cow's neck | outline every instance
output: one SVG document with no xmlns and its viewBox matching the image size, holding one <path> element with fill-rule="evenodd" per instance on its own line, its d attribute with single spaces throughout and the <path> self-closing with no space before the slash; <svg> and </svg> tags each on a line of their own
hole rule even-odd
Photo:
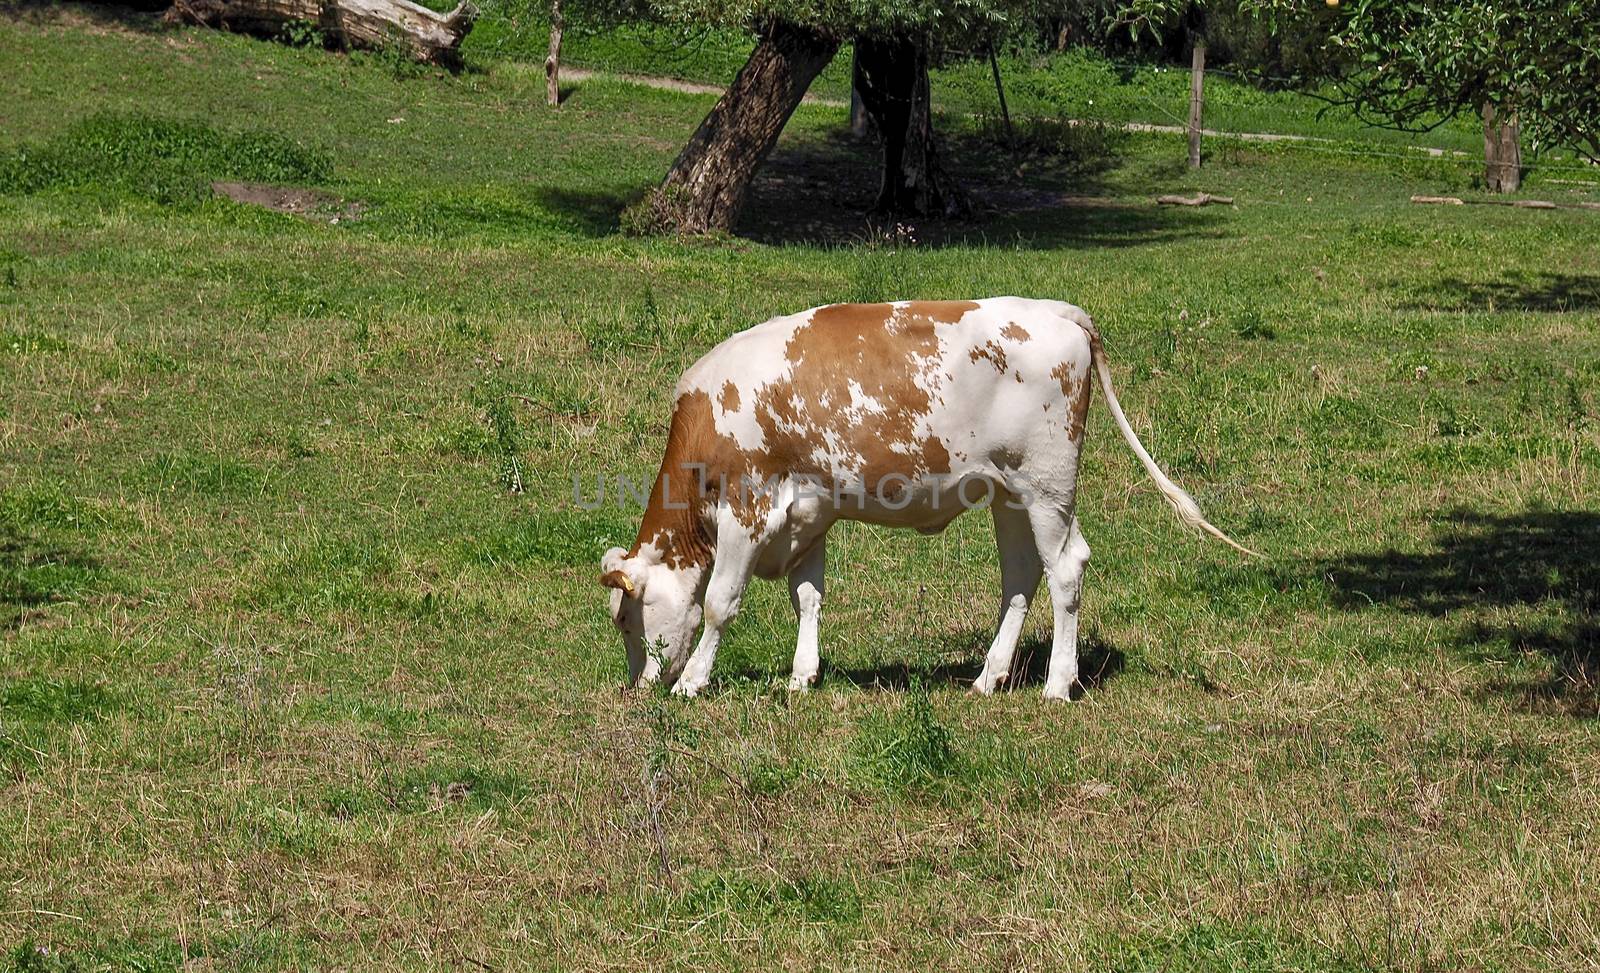
<svg viewBox="0 0 1600 973">
<path fill-rule="evenodd" d="M 669 450 L 649 497 L 638 535 L 630 557 L 653 551 L 660 562 L 674 569 L 703 568 L 711 562 L 714 540 L 706 521 L 703 469 L 676 456 Z"/>
</svg>

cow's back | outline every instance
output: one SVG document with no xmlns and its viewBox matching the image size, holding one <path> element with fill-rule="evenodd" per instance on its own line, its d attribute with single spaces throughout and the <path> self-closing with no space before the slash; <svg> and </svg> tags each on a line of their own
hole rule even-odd
<svg viewBox="0 0 1600 973">
<path fill-rule="evenodd" d="M 1041 446 L 1069 444 L 1073 463 L 1086 406 L 1090 349 L 1085 331 L 1075 321 L 1083 312 L 1065 303 L 1012 298 L 826 306 L 768 321 L 724 340 L 685 373 L 677 388 L 680 413 L 691 403 L 695 414 L 713 427 L 699 440 L 717 443 L 701 461 L 714 475 L 765 481 L 775 476 L 811 476 L 828 485 L 865 484 L 869 490 L 887 478 L 957 477 L 1036 465 Z"/>
</svg>

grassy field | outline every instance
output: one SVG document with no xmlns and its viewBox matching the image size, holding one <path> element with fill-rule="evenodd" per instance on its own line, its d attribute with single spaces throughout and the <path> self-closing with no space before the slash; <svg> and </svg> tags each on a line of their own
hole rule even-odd
<svg viewBox="0 0 1600 973">
<path fill-rule="evenodd" d="M 1600 211 L 1410 206 L 1412 192 L 1472 192 L 1458 166 L 1389 168 L 1282 147 L 1222 146 L 1192 175 L 1178 139 L 1095 133 L 1019 160 L 952 122 L 951 158 L 986 209 L 974 222 L 882 233 L 855 215 L 873 191 L 872 150 L 842 139 L 839 109 L 802 106 L 734 239 L 706 242 L 626 239 L 616 213 L 657 180 L 710 101 L 593 79 L 548 111 L 535 72 L 493 63 L 455 77 L 72 9 L 0 18 L 0 965 L 26 970 L 295 969 L 1595 969 L 1600 932 Z M 1067 298 L 1092 310 L 1106 335 L 1123 402 L 1149 448 L 1225 531 L 1271 557 L 1256 564 L 1180 529 L 1095 404 L 1079 511 L 1094 552 L 1084 599 L 1087 690 L 1070 706 L 1040 701 L 1044 612 L 1029 620 L 1024 688 L 986 700 L 967 695 L 996 613 L 997 573 L 987 517 L 972 514 L 935 539 L 853 528 L 834 534 L 820 687 L 803 697 L 783 692 L 794 628 L 782 586 L 754 587 L 704 699 L 619 692 L 625 664 L 595 579 L 601 550 L 631 540 L 634 511 L 574 507 L 572 478 L 654 470 L 675 375 L 719 338 L 774 314 L 834 300 L 1009 294 Z M 212 179 L 307 187 L 310 219 L 213 197 Z M 1236 207 L 1156 208 L 1155 193 L 1200 190 L 1236 196 Z M 1529 189 L 1562 202 L 1600 200 L 1600 188 L 1535 179 Z"/>
</svg>

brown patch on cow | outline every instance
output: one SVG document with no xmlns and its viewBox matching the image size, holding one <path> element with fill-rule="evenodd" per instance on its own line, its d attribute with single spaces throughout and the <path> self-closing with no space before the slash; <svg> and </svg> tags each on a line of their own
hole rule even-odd
<svg viewBox="0 0 1600 973">
<path fill-rule="evenodd" d="M 1005 350 L 995 341 L 990 338 L 984 345 L 972 348 L 969 352 L 969 356 L 972 362 L 976 363 L 985 359 L 989 360 L 999 373 L 1003 374 L 1007 369 L 1008 365 Z"/>
<path fill-rule="evenodd" d="M 956 323 L 967 313 L 980 307 L 977 303 L 970 301 L 912 301 L 903 309 L 906 314 L 917 317 L 924 318 L 937 323 Z M 850 307 L 853 305 L 836 305 L 836 307 Z"/>
<path fill-rule="evenodd" d="M 634 557 L 645 543 L 652 543 L 663 552 L 663 561 L 674 568 L 710 563 L 712 552 L 712 539 L 706 521 L 710 467 L 733 441 L 717 431 L 708 394 L 697 389 L 680 397 L 673 412 L 662 464 L 648 500 L 637 538 L 627 556 Z"/>
<path fill-rule="evenodd" d="M 1023 383 L 1023 378 L 1019 370 L 1014 373 L 1015 380 L 1019 383 Z"/>
<path fill-rule="evenodd" d="M 978 305 L 971 302 L 914 302 L 900 309 L 888 304 L 837 305 L 821 308 L 794 332 L 785 349 L 790 374 L 757 390 L 751 406 L 764 438 L 762 447 L 749 451 L 716 427 L 710 397 L 703 389 L 686 392 L 676 403 L 662 465 L 630 557 L 646 543 L 654 543 L 673 567 L 709 562 L 713 548 L 710 521 L 717 501 L 727 502 L 740 523 L 752 529 L 771 512 L 772 498 L 759 488 L 775 476 L 810 477 L 824 491 L 838 487 L 828 461 L 813 454 L 827 440 L 842 443 L 860 455 L 862 485 L 872 492 L 893 475 L 910 477 L 950 472 L 950 453 L 935 435 L 917 435 L 917 425 L 933 409 L 929 392 L 917 384 L 944 375 L 936 369 L 939 325 L 953 323 Z M 729 381 L 720 390 L 719 402 L 727 412 L 739 407 L 738 391 Z M 853 408 L 852 384 L 878 408 Z"/>
<path fill-rule="evenodd" d="M 1002 337 L 1018 342 L 1026 342 L 1031 340 L 1031 334 L 1016 322 L 1010 322 L 1000 333 Z"/>
<path fill-rule="evenodd" d="M 933 436 L 927 436 L 922 444 L 921 457 L 925 471 L 938 473 L 949 472 L 951 465 L 951 455 L 941 440 Z"/>
<path fill-rule="evenodd" d="M 1054 366 L 1050 373 L 1051 377 L 1057 379 L 1064 398 L 1070 399 L 1078 383 L 1078 379 L 1071 363 L 1063 362 Z"/>
<path fill-rule="evenodd" d="M 1066 426 L 1069 438 L 1074 442 L 1080 442 L 1082 438 L 1089 406 L 1091 385 L 1087 373 L 1080 373 L 1072 363 L 1063 362 L 1056 365 L 1049 374 L 1059 381 L 1063 396 L 1070 408 Z"/>
<path fill-rule="evenodd" d="M 725 381 L 718 401 L 724 412 L 729 413 L 737 412 L 740 406 L 740 396 L 736 385 L 731 381 Z"/>
<path fill-rule="evenodd" d="M 850 444 L 861 455 L 861 475 L 869 491 L 886 476 L 949 472 L 949 454 L 935 436 L 916 437 L 916 424 L 932 410 L 929 392 L 916 383 L 938 359 L 937 325 L 954 322 L 978 305 L 971 302 L 913 302 L 902 309 L 886 304 L 829 306 L 818 310 L 810 322 L 798 328 L 784 351 L 791 364 L 790 376 L 763 389 L 757 394 L 757 418 L 769 447 L 758 465 L 767 475 L 785 471 L 831 477 L 831 472 L 811 456 L 812 447 L 826 437 Z M 881 410 L 852 410 L 851 382 L 880 405 Z"/>
</svg>

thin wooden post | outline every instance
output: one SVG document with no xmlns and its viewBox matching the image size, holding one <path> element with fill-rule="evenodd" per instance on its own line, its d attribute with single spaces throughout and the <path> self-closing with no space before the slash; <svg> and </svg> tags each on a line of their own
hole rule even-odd
<svg viewBox="0 0 1600 973">
<path fill-rule="evenodd" d="M 548 54 L 545 64 L 547 105 L 558 106 L 560 102 L 559 79 L 559 65 L 563 26 L 563 18 L 561 8 L 561 0 L 552 0 L 549 46 Z"/>
<path fill-rule="evenodd" d="M 1009 143 L 1014 141 L 1014 134 L 995 52 L 992 45 L 988 53 L 997 92 L 999 105 L 1005 126 L 1007 141 Z"/>
<path fill-rule="evenodd" d="M 1203 83 L 1206 54 L 1206 44 L 1203 38 L 1197 37 L 1193 46 L 1190 101 L 1187 129 L 1188 141 L 1188 164 L 1191 169 L 1201 168 L 1201 142 L 1203 111 Z"/>
</svg>

